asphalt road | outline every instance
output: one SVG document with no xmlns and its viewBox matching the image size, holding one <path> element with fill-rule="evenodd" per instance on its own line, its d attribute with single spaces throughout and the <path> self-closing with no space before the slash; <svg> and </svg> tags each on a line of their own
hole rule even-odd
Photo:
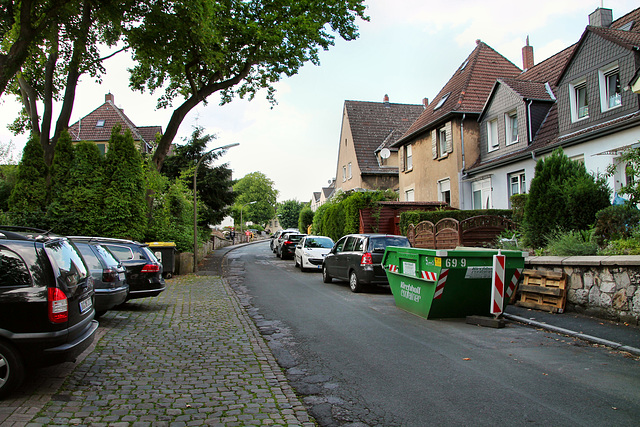
<svg viewBox="0 0 640 427">
<path fill-rule="evenodd" d="M 266 242 L 235 249 L 226 256 L 228 279 L 260 329 L 293 386 L 321 426 L 354 425 L 416 426 L 433 425 L 637 425 L 640 418 L 640 362 L 621 353 L 588 344 L 583 341 L 513 323 L 502 329 L 485 328 L 466 324 L 464 320 L 426 320 L 398 309 L 387 288 L 371 293 L 353 294 L 344 282 L 323 283 L 319 272 L 303 273 L 294 267 L 293 261 L 276 258 Z"/>
</svg>

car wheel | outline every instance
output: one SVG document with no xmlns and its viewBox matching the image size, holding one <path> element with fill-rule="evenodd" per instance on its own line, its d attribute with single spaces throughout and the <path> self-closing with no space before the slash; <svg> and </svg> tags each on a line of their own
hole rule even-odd
<svg viewBox="0 0 640 427">
<path fill-rule="evenodd" d="M 330 283 L 332 282 L 332 278 L 329 274 L 327 270 L 326 266 L 323 265 L 322 271 L 323 281 L 325 283 Z"/>
<path fill-rule="evenodd" d="M 0 397 L 3 397 L 7 395 L 21 384 L 24 378 L 25 371 L 24 366 L 19 354 L 12 345 L 0 341 Z"/>
<path fill-rule="evenodd" d="M 108 310 L 101 310 L 99 311 L 95 311 L 94 318 L 97 319 L 103 316 L 107 311 Z"/>
<path fill-rule="evenodd" d="M 363 286 L 360 282 L 355 271 L 351 271 L 349 278 L 349 285 L 352 292 L 357 293 L 362 291 L 363 290 Z"/>
</svg>

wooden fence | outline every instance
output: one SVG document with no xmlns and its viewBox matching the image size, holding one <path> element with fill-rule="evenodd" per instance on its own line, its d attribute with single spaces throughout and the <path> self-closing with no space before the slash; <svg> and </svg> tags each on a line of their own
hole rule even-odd
<svg viewBox="0 0 640 427">
<path fill-rule="evenodd" d="M 407 236 L 413 247 L 431 249 L 452 249 L 459 246 L 478 247 L 493 245 L 497 237 L 505 230 L 515 230 L 516 225 L 512 220 L 498 216 L 481 215 L 465 219 L 461 221 L 451 218 L 445 218 L 434 224 L 429 221 L 423 221 L 416 225 L 410 224 L 407 231 Z"/>
</svg>

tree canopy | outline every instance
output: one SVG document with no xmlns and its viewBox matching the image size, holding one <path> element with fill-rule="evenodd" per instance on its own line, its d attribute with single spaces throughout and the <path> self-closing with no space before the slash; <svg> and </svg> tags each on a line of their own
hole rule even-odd
<svg viewBox="0 0 640 427">
<path fill-rule="evenodd" d="M 233 189 L 236 196 L 236 201 L 232 209 L 232 215 L 236 224 L 249 221 L 259 224 L 264 227 L 275 215 L 275 210 L 278 192 L 274 187 L 274 182 L 261 172 L 254 172 L 244 176 L 234 184 Z M 256 203 L 248 204 L 255 201 Z M 242 219 L 240 218 L 242 213 Z"/>
<path fill-rule="evenodd" d="M 297 228 L 299 224 L 299 219 L 300 213 L 303 207 L 302 203 L 296 200 L 287 200 L 282 203 L 278 206 L 277 213 L 278 219 L 281 227 L 286 229 L 287 228 Z M 303 229 L 299 231 L 304 232 Z"/>
</svg>

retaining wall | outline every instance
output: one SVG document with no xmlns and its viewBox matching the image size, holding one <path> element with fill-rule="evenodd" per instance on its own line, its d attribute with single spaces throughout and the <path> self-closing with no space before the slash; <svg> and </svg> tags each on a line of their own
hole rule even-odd
<svg viewBox="0 0 640 427">
<path fill-rule="evenodd" d="M 579 312 L 603 318 L 630 323 L 635 325 L 640 324 L 640 256 L 614 256 L 604 257 L 590 256 L 560 257 L 543 256 L 539 257 L 526 257 L 525 262 L 525 268 L 541 270 L 564 271 L 568 279 L 567 310 Z"/>
</svg>

